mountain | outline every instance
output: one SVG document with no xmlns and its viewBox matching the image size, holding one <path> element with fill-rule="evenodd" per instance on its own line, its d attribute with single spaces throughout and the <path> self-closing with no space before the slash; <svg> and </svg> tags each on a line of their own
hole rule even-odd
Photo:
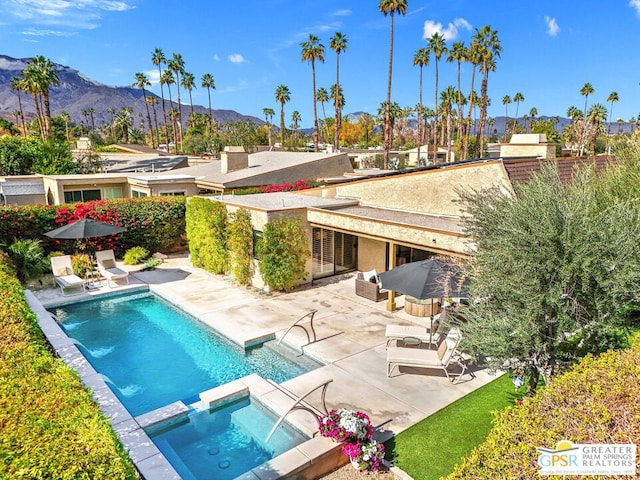
<svg viewBox="0 0 640 480">
<path fill-rule="evenodd" d="M 113 109 L 116 113 L 125 107 L 132 107 L 134 124 L 138 127 L 141 117 L 146 122 L 146 109 L 142 90 L 130 87 L 111 87 L 87 78 L 80 72 L 69 67 L 53 63 L 60 83 L 50 88 L 51 102 L 51 114 L 55 116 L 65 110 L 76 124 L 80 124 L 86 121 L 83 111 L 89 108 L 94 108 L 94 120 L 96 128 L 111 122 L 112 116 L 108 109 Z M 0 54 L 0 117 L 13 122 L 15 118 L 12 112 L 19 109 L 18 96 L 11 88 L 11 80 L 17 76 L 21 76 L 30 59 L 17 59 Z M 256 117 L 241 114 L 232 110 L 223 110 L 213 109 L 212 114 L 215 120 L 221 124 L 246 120 L 259 125 L 264 125 L 264 121 Z M 29 120 L 36 116 L 33 98 L 28 94 L 21 92 L 22 107 Z M 145 95 L 157 97 L 156 113 L 159 124 L 163 124 L 161 98 L 147 90 Z M 181 108 L 182 118 L 185 123 L 190 113 L 190 105 L 182 103 Z M 194 112 L 208 114 L 208 108 L 194 104 Z M 170 103 L 165 99 L 167 114 L 172 105 L 177 108 L 177 102 Z M 153 123 L 153 112 L 151 113 Z"/>
</svg>

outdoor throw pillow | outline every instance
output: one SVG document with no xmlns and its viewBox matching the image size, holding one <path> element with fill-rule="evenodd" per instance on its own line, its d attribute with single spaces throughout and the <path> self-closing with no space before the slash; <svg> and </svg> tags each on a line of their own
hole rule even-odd
<svg viewBox="0 0 640 480">
<path fill-rule="evenodd" d="M 54 276 L 59 277 L 60 277 L 73 274 L 73 271 L 67 267 L 62 267 L 57 269 L 53 272 Z"/>
<path fill-rule="evenodd" d="M 363 277 L 364 279 L 373 283 L 377 283 L 377 271 L 374 269 L 370 271 L 363 272 Z"/>
<path fill-rule="evenodd" d="M 117 267 L 114 261 L 110 259 L 106 259 L 101 262 L 104 269 L 109 269 Z"/>
</svg>

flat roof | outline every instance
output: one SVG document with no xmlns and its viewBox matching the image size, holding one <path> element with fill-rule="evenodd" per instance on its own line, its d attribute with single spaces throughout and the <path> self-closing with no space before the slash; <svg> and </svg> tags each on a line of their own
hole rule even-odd
<svg viewBox="0 0 640 480">
<path fill-rule="evenodd" d="M 206 197 L 212 199 L 219 200 L 234 206 L 266 210 L 278 210 L 310 208 L 337 209 L 335 208 L 357 205 L 357 201 L 352 199 L 345 199 L 327 198 L 290 192 L 275 192 L 271 193 L 244 195 L 236 195 L 230 194 Z"/>
</svg>

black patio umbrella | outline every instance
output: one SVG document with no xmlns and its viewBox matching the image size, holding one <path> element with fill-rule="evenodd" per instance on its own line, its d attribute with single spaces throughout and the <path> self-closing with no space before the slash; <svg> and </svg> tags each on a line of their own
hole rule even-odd
<svg viewBox="0 0 640 480">
<path fill-rule="evenodd" d="M 393 269 L 379 274 L 382 288 L 410 296 L 419 299 L 431 299 L 432 305 L 431 311 L 430 340 L 433 334 L 433 299 L 443 297 L 463 297 L 467 296 L 468 280 L 464 276 L 460 268 L 456 265 L 443 262 L 431 258 L 426 260 L 404 264 Z"/>
<path fill-rule="evenodd" d="M 101 237 L 113 235 L 126 231 L 126 228 L 103 222 L 98 221 L 88 218 L 84 218 L 45 233 L 46 236 L 56 239 L 84 239 L 96 237 Z"/>
</svg>

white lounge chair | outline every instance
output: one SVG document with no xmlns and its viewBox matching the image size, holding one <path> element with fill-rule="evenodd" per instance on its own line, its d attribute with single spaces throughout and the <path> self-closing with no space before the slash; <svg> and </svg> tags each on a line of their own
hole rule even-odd
<svg viewBox="0 0 640 480">
<path fill-rule="evenodd" d="M 394 367 L 399 367 L 401 366 L 443 370 L 450 381 L 451 379 L 448 368 L 451 363 L 457 363 L 462 369 L 457 378 L 458 379 L 466 372 L 466 365 L 456 350 L 460 340 L 460 336 L 459 332 L 455 332 L 455 334 L 444 339 L 440 344 L 437 350 L 427 350 L 419 348 L 395 347 L 389 347 L 387 350 L 387 376 L 390 377 Z"/>
<path fill-rule="evenodd" d="M 73 267 L 71 257 L 70 255 L 66 255 L 62 256 L 55 256 L 50 258 L 51 266 L 53 275 L 54 285 L 58 285 L 60 287 L 62 295 L 65 296 L 82 293 L 85 291 L 85 283 L 83 279 L 73 273 Z M 67 290 L 80 288 L 80 290 L 73 293 L 67 293 Z"/>
<path fill-rule="evenodd" d="M 96 260 L 98 268 L 98 272 L 107 280 L 107 285 L 113 289 L 112 282 L 117 286 L 116 280 L 122 279 L 126 279 L 127 285 L 129 284 L 129 273 L 126 271 L 117 267 L 115 257 L 113 250 L 96 251 Z"/>
<path fill-rule="evenodd" d="M 432 333 L 429 327 L 413 325 L 403 325 L 391 324 L 386 326 L 385 335 L 387 348 L 393 342 L 397 343 L 408 337 L 419 340 L 422 343 L 439 345 L 443 338 L 449 334 L 450 329 L 454 326 L 454 322 L 447 319 L 445 315 L 441 314 L 439 319 L 434 321 L 434 327 Z"/>
</svg>

